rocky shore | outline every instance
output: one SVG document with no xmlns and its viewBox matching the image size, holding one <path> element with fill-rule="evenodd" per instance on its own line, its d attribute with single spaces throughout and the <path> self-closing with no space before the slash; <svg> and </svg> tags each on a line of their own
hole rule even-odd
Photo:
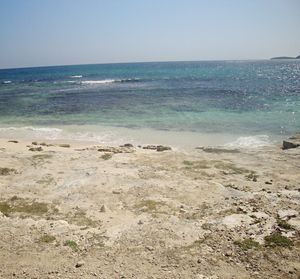
<svg viewBox="0 0 300 279">
<path fill-rule="evenodd" d="M 27 142 L 16 139 L 0 139 L 0 146 L 0 278 L 170 278 L 214 279 L 273 278 L 300 278 L 300 147 L 296 146 L 299 139 L 297 135 L 281 146 L 269 146 L 251 149 L 201 147 L 189 152 L 177 151 L 165 146 L 135 146 L 128 144 L 114 147 L 60 142 Z"/>
</svg>

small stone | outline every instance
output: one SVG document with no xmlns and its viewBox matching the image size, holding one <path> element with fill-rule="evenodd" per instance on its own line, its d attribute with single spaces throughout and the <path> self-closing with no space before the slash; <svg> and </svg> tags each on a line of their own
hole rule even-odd
<svg viewBox="0 0 300 279">
<path fill-rule="evenodd" d="M 57 146 L 65 148 L 70 148 L 70 144 L 60 144 Z"/>
<path fill-rule="evenodd" d="M 132 144 L 128 143 L 124 144 L 123 147 L 133 148 L 132 147 L 134 146 Z"/>
<path fill-rule="evenodd" d="M 138 224 L 141 225 L 143 224 L 143 221 L 141 220 L 139 220 Z"/>
<path fill-rule="evenodd" d="M 28 151 L 43 151 L 42 147 L 32 147 L 28 149 L 30 150 Z"/>
<path fill-rule="evenodd" d="M 121 194 L 121 191 L 117 190 L 113 190 L 112 193 L 115 194 Z"/>
<path fill-rule="evenodd" d="M 225 256 L 229 257 L 227 256 L 232 256 L 233 255 L 232 251 L 227 251 L 225 252 Z"/>
<path fill-rule="evenodd" d="M 153 251 L 154 249 L 154 247 L 150 246 L 146 246 L 145 248 L 149 251 Z"/>
<path fill-rule="evenodd" d="M 18 141 L 16 140 L 10 140 L 7 142 L 14 143 L 18 143 Z"/>
<path fill-rule="evenodd" d="M 157 150 L 157 146 L 153 145 L 146 145 L 148 146 L 144 146 L 143 149 L 156 150 Z"/>
<path fill-rule="evenodd" d="M 80 261 L 78 261 L 75 266 L 77 268 L 78 268 L 84 265 L 86 263 L 82 260 Z"/>
<path fill-rule="evenodd" d="M 159 152 L 168 151 L 166 150 L 171 150 L 171 147 L 159 145 L 160 146 L 157 146 L 156 150 Z"/>
<path fill-rule="evenodd" d="M 36 142 L 32 142 L 32 145 L 38 145 L 38 143 Z"/>
<path fill-rule="evenodd" d="M 106 206 L 104 205 L 102 205 L 100 209 L 100 212 L 104 212 L 103 213 L 107 211 Z"/>
</svg>

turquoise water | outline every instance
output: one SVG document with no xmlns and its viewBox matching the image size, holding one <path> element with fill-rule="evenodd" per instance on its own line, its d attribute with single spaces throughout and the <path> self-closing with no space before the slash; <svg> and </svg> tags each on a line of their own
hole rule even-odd
<svg viewBox="0 0 300 279">
<path fill-rule="evenodd" d="M 64 130 L 77 135 L 98 135 L 102 139 L 117 131 L 124 131 L 125 138 L 130 139 L 130 130 L 133 135 L 146 134 L 147 139 L 153 133 L 165 132 L 171 135 L 186 135 L 186 143 L 194 136 L 205 135 L 206 139 L 211 135 L 230 135 L 230 139 L 241 137 L 267 136 L 271 140 L 285 137 L 300 130 L 300 61 L 296 60 L 269 61 L 225 61 L 107 64 L 29 68 L 0 70 L 0 135 L 20 131 L 24 134 L 38 131 L 55 137 Z"/>
</svg>

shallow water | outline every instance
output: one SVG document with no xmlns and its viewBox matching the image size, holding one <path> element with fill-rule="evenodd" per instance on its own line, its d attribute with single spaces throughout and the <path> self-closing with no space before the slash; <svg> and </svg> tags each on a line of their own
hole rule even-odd
<svg viewBox="0 0 300 279">
<path fill-rule="evenodd" d="M 47 67 L 0 70 L 0 136 L 11 136 L 79 139 L 103 142 L 138 141 L 150 143 L 159 142 L 177 145 L 217 145 L 234 143 L 241 146 L 257 146 L 276 141 L 300 130 L 300 60 L 275 61 L 224 61 L 112 64 Z"/>
</svg>

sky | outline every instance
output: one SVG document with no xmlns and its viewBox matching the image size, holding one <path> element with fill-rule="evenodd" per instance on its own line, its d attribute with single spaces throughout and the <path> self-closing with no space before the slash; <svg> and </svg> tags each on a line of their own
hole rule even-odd
<svg viewBox="0 0 300 279">
<path fill-rule="evenodd" d="M 234 60 L 255 59 L 267 59 L 274 56 L 295 56 L 300 55 L 300 0 L 0 0 L 0 68 L 8 68 L 55 65 L 130 62 L 165 61 Z"/>
</svg>

